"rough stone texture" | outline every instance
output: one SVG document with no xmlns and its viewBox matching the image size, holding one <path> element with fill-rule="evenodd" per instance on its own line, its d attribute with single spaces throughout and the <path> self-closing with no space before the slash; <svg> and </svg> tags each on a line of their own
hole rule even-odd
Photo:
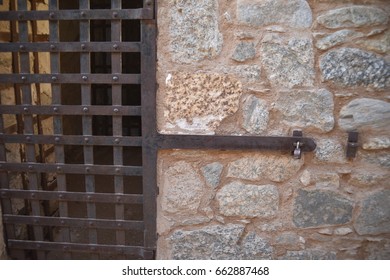
<svg viewBox="0 0 390 280">
<path fill-rule="evenodd" d="M 368 254 L 367 259 L 370 260 L 390 260 L 390 241 L 387 239 L 377 242 L 369 242 L 366 248 L 366 250 Z"/>
<path fill-rule="evenodd" d="M 202 196 L 203 196 L 204 187 L 201 179 L 190 164 L 184 161 L 180 161 L 168 167 L 165 173 L 163 184 L 161 187 L 161 202 L 163 211 L 170 214 L 193 215 L 197 210 L 200 205 Z"/>
<path fill-rule="evenodd" d="M 321 139 L 317 141 L 316 140 L 317 146 L 315 152 L 315 156 L 317 160 L 321 162 L 336 163 L 344 163 L 346 162 L 345 155 L 345 151 L 344 147 L 338 140 L 330 139 Z"/>
<path fill-rule="evenodd" d="M 275 108 L 282 114 L 284 123 L 291 127 L 298 128 L 315 128 L 323 132 L 328 132 L 332 130 L 334 126 L 334 117 L 333 113 L 334 107 L 333 97 L 331 93 L 325 89 L 320 89 L 316 91 L 302 90 L 296 91 L 280 92 L 278 99 L 277 99 Z"/>
<path fill-rule="evenodd" d="M 257 27 L 261 26 L 265 26 L 273 24 L 281 24 L 296 28 L 307 28 L 311 26 L 312 20 L 312 13 L 310 7 L 306 1 L 302 0 L 289 0 L 288 2 L 281 0 L 262 0 L 264 1 L 256 0 L 238 0 L 237 5 L 237 14 L 238 20 L 242 23 Z"/>
<path fill-rule="evenodd" d="M 376 52 L 383 54 L 385 54 L 389 53 L 390 49 L 390 31 L 388 31 L 381 35 L 379 36 L 374 39 L 367 39 L 367 38 L 356 41 L 358 45 L 363 47 L 368 50 Z"/>
<path fill-rule="evenodd" d="M 164 116 L 170 124 L 165 126 L 167 130 L 177 131 L 177 129 L 194 133 L 213 133 L 223 119 L 233 114 L 238 110 L 240 97 L 242 92 L 242 87 L 240 82 L 229 76 L 212 73 L 171 73 L 167 78 L 166 83 L 167 88 L 166 92 Z"/>
<path fill-rule="evenodd" d="M 318 23 L 328 28 L 336 29 L 334 28 L 362 27 L 378 25 L 385 25 L 388 21 L 388 17 L 387 12 L 383 10 L 376 7 L 364 6 L 348 6 L 328 11 L 317 18 Z"/>
<path fill-rule="evenodd" d="M 261 69 L 259 65 L 239 65 L 237 66 L 225 67 L 219 68 L 215 68 L 220 72 L 227 73 L 225 74 L 230 74 L 237 77 L 251 82 L 255 81 L 259 81 L 261 76 Z"/>
<path fill-rule="evenodd" d="M 364 162 L 376 165 L 380 167 L 389 168 L 390 168 L 390 152 L 388 151 L 380 151 L 382 152 L 371 153 L 373 152 L 366 153 L 368 152 L 362 153 L 361 152 Z"/>
<path fill-rule="evenodd" d="M 390 103 L 383 101 L 375 99 L 365 98 L 359 98 L 352 101 L 342 108 L 340 112 L 339 119 L 339 124 L 342 129 L 346 131 L 357 130 L 363 130 L 361 129 L 371 130 L 373 129 L 390 134 L 390 133 L 386 128 L 390 127 Z"/>
<path fill-rule="evenodd" d="M 344 227 L 342 228 L 338 228 L 334 230 L 334 234 L 336 235 L 343 236 L 347 235 L 354 232 L 353 231 L 351 228 Z"/>
<path fill-rule="evenodd" d="M 384 136 L 382 137 L 377 137 L 369 138 L 363 143 L 362 147 L 366 150 L 371 150 L 386 149 L 390 148 L 390 137 L 386 137 Z"/>
<path fill-rule="evenodd" d="M 301 176 L 300 178 L 300 182 L 305 186 L 309 186 L 312 183 L 311 172 L 307 170 L 304 170 L 304 171 Z"/>
<path fill-rule="evenodd" d="M 299 160 L 294 159 L 291 155 L 280 155 L 265 154 L 261 155 L 244 155 L 239 159 L 229 164 L 227 177 L 256 181 L 260 179 L 268 179 L 274 182 L 282 182 L 287 180 L 297 173 L 304 163 L 303 159 Z"/>
<path fill-rule="evenodd" d="M 383 182 L 387 185 L 390 180 L 390 174 L 389 172 L 378 170 L 377 168 L 373 170 L 371 169 L 359 169 L 361 170 L 355 169 L 353 172 L 348 183 L 354 186 L 365 187 L 376 186 Z"/>
<path fill-rule="evenodd" d="M 320 63 L 323 79 L 326 81 L 332 81 L 343 86 L 371 86 L 380 89 L 386 88 L 390 86 L 390 64 L 383 58 L 373 53 L 353 48 L 341 48 L 329 52 L 321 58 Z"/>
<path fill-rule="evenodd" d="M 218 17 L 218 4 L 216 0 L 201 0 L 197 1 L 185 0 L 178 0 L 173 2 L 170 8 L 170 21 L 169 30 L 171 39 L 170 46 L 174 61 L 178 62 L 189 63 L 217 56 L 221 51 L 223 42 L 223 37 L 219 30 Z"/>
<path fill-rule="evenodd" d="M 269 117 L 269 112 L 267 102 L 252 95 L 250 95 L 244 100 L 242 113 L 243 121 L 242 125 L 244 129 L 250 133 L 256 134 L 260 134 L 266 130 L 268 125 Z"/>
<path fill-rule="evenodd" d="M 224 226 L 218 225 L 207 226 L 200 229 L 187 231 L 183 230 L 176 230 L 168 239 L 172 249 L 172 258 L 185 260 L 208 259 L 217 260 L 240 259 L 271 259 L 272 249 L 265 240 L 261 238 L 254 233 L 249 233 L 243 240 L 241 244 L 238 244 L 244 232 L 244 226 L 240 224 L 229 224 Z"/>
<path fill-rule="evenodd" d="M 314 175 L 314 179 L 316 188 L 338 188 L 340 185 L 340 179 L 338 174 L 336 173 L 320 173 Z"/>
<path fill-rule="evenodd" d="M 328 225 L 344 224 L 350 222 L 352 218 L 353 202 L 347 199 L 335 192 L 317 190 L 311 191 L 299 190 L 294 204 L 293 221 L 296 226 L 301 228 L 314 227 Z"/>
<path fill-rule="evenodd" d="M 219 185 L 222 171 L 223 170 L 223 166 L 221 163 L 217 162 L 213 162 L 205 166 L 203 166 L 201 170 L 202 170 L 204 178 L 205 178 L 206 182 L 210 187 L 215 188 Z"/>
<path fill-rule="evenodd" d="M 312 40 L 309 38 L 298 38 L 296 37 L 285 40 L 282 36 L 275 34 L 266 34 L 261 45 L 261 51 L 263 64 L 267 74 L 268 79 L 275 85 L 290 88 L 300 85 L 301 86 L 312 86 L 314 79 L 314 57 Z"/>
<path fill-rule="evenodd" d="M 360 235 L 369 234 L 373 234 L 390 233 L 390 209 L 389 205 L 390 199 L 390 190 L 384 190 L 375 193 L 369 196 L 363 200 L 360 213 L 355 221 L 354 226 L 356 230 Z"/>
<path fill-rule="evenodd" d="M 216 196 L 216 200 L 218 201 L 220 213 L 226 216 L 239 216 L 251 218 L 258 217 L 262 217 L 266 218 L 274 216 L 278 209 L 279 201 L 279 196 L 277 188 L 272 185 L 248 185 L 238 182 L 233 182 L 220 189 Z"/>
<path fill-rule="evenodd" d="M 276 237 L 274 245 L 282 247 L 287 250 L 291 250 L 293 251 L 297 250 L 301 250 L 305 248 L 305 239 L 297 234 L 293 232 L 284 232 Z"/>
<path fill-rule="evenodd" d="M 234 52 L 232 56 L 232 59 L 238 62 L 244 62 L 248 60 L 252 59 L 256 56 L 256 52 L 254 43 L 252 42 L 240 42 L 236 47 Z"/>
<path fill-rule="evenodd" d="M 318 40 L 317 39 L 316 46 L 317 48 L 323 50 L 327 50 L 333 47 L 344 43 L 351 40 L 362 37 L 365 35 L 363 33 L 357 32 L 350 30 L 341 30 L 334 33 L 332 33 L 332 34 Z"/>
<path fill-rule="evenodd" d="M 281 259 L 290 260 L 335 260 L 336 258 L 336 252 L 322 250 L 318 249 L 320 250 L 315 250 L 295 251 L 288 251 L 287 254 Z"/>
</svg>

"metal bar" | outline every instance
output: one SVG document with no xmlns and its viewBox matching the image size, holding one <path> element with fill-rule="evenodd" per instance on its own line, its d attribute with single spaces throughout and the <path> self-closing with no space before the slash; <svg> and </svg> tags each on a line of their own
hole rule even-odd
<svg viewBox="0 0 390 280">
<path fill-rule="evenodd" d="M 85 19 L 80 21 L 80 42 L 90 42 L 90 21 Z M 83 73 L 91 73 L 91 67 L 90 63 L 91 59 L 89 53 L 80 53 L 80 71 Z M 91 85 L 81 85 L 81 89 L 82 105 L 91 105 L 92 102 L 91 97 Z M 83 136 L 89 136 L 93 134 L 92 121 L 92 116 L 83 116 L 82 118 Z M 88 193 L 95 193 L 95 177 L 87 172 L 85 176 L 85 191 Z M 89 165 L 93 164 L 94 160 L 93 155 L 93 146 L 83 146 L 84 158 L 84 164 Z M 87 203 L 87 215 L 89 219 L 96 219 L 96 207 L 95 203 Z M 98 240 L 97 231 L 94 229 L 88 229 L 89 242 L 92 244 L 97 244 Z M 86 11 L 82 10 L 89 10 L 90 6 L 88 0 L 79 0 L 79 7 L 86 15 Z M 99 256 L 96 255 L 92 258 L 96 258 Z"/>
<path fill-rule="evenodd" d="M 19 30 L 19 42 L 28 42 L 28 32 L 28 22 L 24 20 L 18 22 Z M 23 73 L 30 73 L 30 60 L 29 53 L 20 53 L 20 71 Z M 32 94 L 30 85 L 21 85 L 23 101 L 22 99 L 23 104 L 32 104 Z M 34 144 L 26 144 L 26 158 L 27 162 L 32 163 L 36 162 L 36 153 Z M 33 115 L 24 115 L 24 125 L 25 133 L 30 134 L 34 134 Z M 31 190 L 38 190 L 38 177 L 36 172 L 29 172 L 28 175 L 28 188 Z M 40 241 L 44 240 L 43 228 L 39 226 L 34 226 L 33 228 L 35 241 L 36 240 Z M 31 213 L 36 216 L 41 215 L 40 202 L 38 201 L 31 201 Z M 27 11 L 27 0 L 18 0 L 18 6 L 19 10 L 23 11 Z M 38 259 L 45 259 L 45 252 L 41 251 L 37 251 L 37 255 Z"/>
<path fill-rule="evenodd" d="M 138 147 L 142 146 L 142 137 L 112 136 L 90 136 L 86 137 L 84 136 L 62 135 L 36 135 L 0 134 L 0 143 L 22 143 L 45 144 L 68 145 L 82 145 L 105 146 L 127 146 Z M 58 158 L 56 163 L 64 163 L 58 161 Z"/>
<path fill-rule="evenodd" d="M 60 43 L 57 41 L 53 42 L 29 43 L 0 43 L 0 51 L 3 52 L 107 52 L 111 53 L 134 52 L 140 52 L 140 42 L 121 42 L 117 41 L 103 42 L 72 42 Z M 51 21 L 51 23 L 55 23 L 58 21 Z"/>
<path fill-rule="evenodd" d="M 119 254 L 134 255 L 142 257 L 146 254 L 150 254 L 150 250 L 140 247 L 134 246 L 112 245 L 85 244 L 79 243 L 53 242 L 26 241 L 16 240 L 10 239 L 8 242 L 8 246 L 11 248 L 34 250 L 60 251 L 82 252 L 95 254 L 99 253 L 110 254 Z"/>
<path fill-rule="evenodd" d="M 111 21 L 111 40 L 116 41 L 121 41 L 121 20 L 115 19 Z M 122 86 L 114 84 L 112 87 L 112 104 L 118 106 L 122 106 Z M 112 71 L 114 73 L 122 73 L 121 53 L 111 53 Z M 113 136 L 122 136 L 122 128 L 123 130 L 122 117 L 120 116 L 116 115 L 112 117 L 113 125 Z M 113 157 L 115 165 L 123 165 L 123 146 L 114 146 L 113 149 Z M 114 176 L 114 183 L 115 193 L 124 193 L 124 182 L 122 176 Z M 118 220 L 125 220 L 125 210 L 124 205 L 120 203 L 115 203 L 115 218 Z M 125 231 L 122 229 L 116 231 L 116 245 L 125 245 L 126 243 Z M 121 8 L 122 0 L 112 0 L 111 5 L 111 9 L 116 10 Z"/>
<path fill-rule="evenodd" d="M 155 44 L 156 36 L 156 26 L 155 21 L 150 20 L 141 20 L 141 42 L 142 46 L 141 59 L 141 71 L 142 81 L 141 85 L 142 123 L 142 129 L 143 147 L 142 151 L 143 165 L 143 186 L 144 202 L 143 212 L 145 225 L 144 238 L 144 245 L 148 248 L 156 248 L 156 205 L 157 183 L 156 173 L 157 159 L 157 146 L 155 141 L 157 140 L 156 117 L 156 98 L 155 94 L 156 90 L 156 48 Z"/>
<path fill-rule="evenodd" d="M 157 142 L 160 149 L 206 149 L 229 150 L 235 149 L 236 150 L 248 150 L 246 149 L 260 150 L 264 149 L 269 150 L 293 151 L 295 142 L 300 141 L 301 150 L 305 152 L 313 151 L 316 147 L 316 145 L 313 139 L 304 137 L 290 137 L 268 136 L 219 136 L 211 135 L 213 136 L 201 135 L 165 135 L 159 134 Z"/>
<path fill-rule="evenodd" d="M 70 10 L 48 11 L 14 11 L 0 12 L 0 20 L 4 21 L 5 20 L 21 21 L 22 20 L 81 20 L 109 20 L 113 19 L 126 20 L 149 19 L 153 19 L 153 10 L 148 8 L 130 9 L 124 9 L 122 10 L 118 9 L 114 10 L 104 9 L 97 9 L 91 10 L 88 8 L 81 8 L 78 10 Z"/>
<path fill-rule="evenodd" d="M 50 106 L 28 105 L 0 105 L 0 114 L 25 114 L 32 115 L 30 114 L 45 115 L 109 115 L 124 116 L 122 115 L 131 116 L 141 116 L 141 106 L 120 106 L 120 104 L 115 104 L 112 106 L 106 105 L 108 106 L 88 105 L 84 106 L 80 105 L 61 105 L 57 102 Z M 52 85 L 57 87 L 59 85 Z"/>
<path fill-rule="evenodd" d="M 136 230 L 143 231 L 144 226 L 142 221 L 134 221 L 116 220 L 94 219 L 67 218 L 51 217 L 44 217 L 40 216 L 36 217 L 32 216 L 5 215 L 4 215 L 3 220 L 5 224 L 28 224 L 32 225 L 37 224 L 46 226 L 69 227 L 93 228 L 100 229 L 130 230 Z"/>
<path fill-rule="evenodd" d="M 22 74 L 2 74 L 0 77 L 0 83 L 12 84 L 15 83 L 21 84 L 44 83 L 73 84 L 109 84 L 113 83 L 122 84 L 140 84 L 140 78 L 141 78 L 139 74 L 92 74 L 88 73 L 76 74 L 30 74 L 26 72 Z M 28 52 L 24 54 L 28 56 Z M 89 53 L 85 54 L 89 56 Z M 84 56 L 83 52 L 81 55 Z"/>
<path fill-rule="evenodd" d="M 54 172 L 68 174 L 91 174 L 86 176 L 99 175 L 111 175 L 134 176 L 142 176 L 143 168 L 139 166 L 122 166 L 108 165 L 76 164 L 54 164 L 48 163 L 44 164 L 38 163 L 16 163 L 0 162 L 0 171 L 23 172 Z"/>
<path fill-rule="evenodd" d="M 0 194 L 1 198 L 17 198 L 33 200 L 54 200 L 66 202 L 68 201 L 81 202 L 111 203 L 118 203 L 118 202 L 126 204 L 143 204 L 143 195 L 135 194 L 121 194 L 99 193 L 88 193 L 74 192 L 52 191 L 31 191 L 11 189 L 1 189 Z M 10 212 L 5 214 L 11 214 Z"/>
<path fill-rule="evenodd" d="M 60 39 L 59 36 L 59 22 L 54 20 L 49 22 L 49 36 L 50 44 L 59 44 Z M 60 52 L 50 52 L 51 74 L 57 74 L 61 72 L 60 65 Z M 55 146 L 54 151 L 56 163 L 61 164 L 65 164 L 65 158 L 64 147 L 60 141 L 54 141 Z M 61 104 L 62 94 L 61 85 L 57 84 L 51 84 L 52 94 L 52 103 L 53 107 Z M 63 135 L 63 125 L 61 116 L 53 116 L 53 133 L 56 135 Z M 56 173 L 57 183 L 57 187 L 60 192 L 66 192 L 67 188 L 67 183 L 65 174 L 61 173 Z M 68 205 L 66 201 L 60 201 L 58 210 L 60 217 L 68 217 Z M 61 240 L 64 242 L 70 242 L 71 240 L 70 229 L 65 227 L 61 229 Z M 50 0 L 49 5 L 49 11 L 58 11 L 59 7 L 58 4 L 58 0 Z M 71 259 L 72 257 L 71 252 L 64 252 L 64 259 Z M 65 45 L 64 43 L 59 45 Z"/>
<path fill-rule="evenodd" d="M 26 216 L 11 215 L 3 215 L 3 222 L 6 224 L 28 224 L 33 225 L 37 224 L 46 226 L 69 227 L 91 228 L 102 229 L 129 230 L 137 230 L 142 231 L 144 227 L 143 221 L 130 221 L 115 219 L 117 220 L 95 219 L 67 218 L 59 217 Z"/>
</svg>

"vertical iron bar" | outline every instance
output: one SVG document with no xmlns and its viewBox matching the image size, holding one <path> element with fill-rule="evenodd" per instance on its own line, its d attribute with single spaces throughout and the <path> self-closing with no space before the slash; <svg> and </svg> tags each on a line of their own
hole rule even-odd
<svg viewBox="0 0 390 280">
<path fill-rule="evenodd" d="M 143 167 L 143 183 L 144 209 L 143 216 L 145 225 L 144 238 L 144 247 L 154 249 L 156 245 L 156 194 L 157 182 L 156 177 L 157 155 L 157 146 L 155 142 L 157 138 L 156 121 L 156 83 L 155 79 L 156 69 L 156 48 L 155 44 L 156 36 L 155 20 L 141 20 L 141 93 L 142 115 L 142 133 L 143 145 L 142 149 Z"/>
<path fill-rule="evenodd" d="M 51 20 L 49 23 L 49 41 L 57 44 L 60 40 L 59 35 L 59 22 L 55 20 Z M 57 52 L 51 52 L 50 55 L 51 73 L 54 75 L 60 72 L 60 54 Z M 61 89 L 61 85 L 53 83 L 51 86 L 52 90 L 52 105 L 61 105 L 61 98 L 62 94 Z M 55 159 L 57 164 L 61 164 L 65 163 L 64 146 L 58 144 L 54 146 L 55 150 Z M 62 116 L 53 116 L 54 135 L 62 136 L 63 130 Z M 59 191 L 67 191 L 66 182 L 66 175 L 61 173 L 57 173 L 57 186 Z M 68 217 L 68 204 L 64 201 L 59 201 L 59 217 Z M 60 233 L 62 242 L 71 242 L 70 231 L 68 227 L 62 227 Z M 58 0 L 50 0 L 49 5 L 49 11 L 56 11 L 59 9 L 58 4 Z M 72 255 L 68 252 L 63 252 L 63 259 L 71 259 Z"/>
<path fill-rule="evenodd" d="M 80 42 L 90 42 L 90 20 L 80 20 Z M 80 70 L 82 74 L 87 74 L 91 73 L 90 60 L 90 52 L 82 52 L 80 55 Z M 81 95 L 82 105 L 92 105 L 91 94 L 91 84 L 81 84 Z M 92 136 L 92 116 L 82 116 L 83 136 Z M 86 145 L 83 147 L 84 155 L 84 161 L 85 165 L 91 165 L 94 163 L 93 152 L 93 146 Z M 90 175 L 86 174 L 85 179 L 86 193 L 95 193 L 95 179 L 94 175 Z M 96 203 L 87 203 L 87 212 L 88 218 L 92 219 L 96 218 Z M 89 240 L 90 244 L 97 244 L 97 229 L 89 229 Z M 90 9 L 89 0 L 79 0 L 79 6 L 81 10 L 86 10 Z M 99 258 L 99 255 L 93 253 L 90 257 L 95 259 Z"/>
<path fill-rule="evenodd" d="M 111 20 L 111 42 L 117 42 L 121 41 L 121 20 Z M 117 52 L 112 52 L 111 56 L 112 70 L 112 74 L 120 74 L 122 71 L 121 57 L 121 53 Z M 122 84 L 112 84 L 112 105 L 122 105 Z M 122 116 L 112 116 L 113 120 L 113 136 L 122 136 Z M 114 146 L 113 149 L 114 165 L 123 165 L 123 146 Z M 114 181 L 115 193 L 120 194 L 124 194 L 124 187 L 123 176 L 114 176 Z M 115 220 L 124 220 L 124 204 L 117 203 L 115 206 Z M 125 230 L 116 230 L 116 245 L 126 245 L 125 234 Z M 121 0 L 112 0 L 112 9 L 121 9 Z"/>
<path fill-rule="evenodd" d="M 0 189 L 10 189 L 8 172 L 6 170 L 0 169 Z M 12 203 L 11 199 L 3 198 L 1 199 L 2 213 L 3 215 L 8 214 L 12 214 Z M 5 228 L 6 239 L 15 239 L 15 226 L 12 224 L 4 224 Z M 21 259 L 25 259 L 25 254 L 23 250 L 11 249 L 13 250 L 9 250 L 9 254 L 11 258 Z M 0 161 L 5 163 L 7 159 L 6 154 L 6 149 L 4 143 L 0 142 Z M 0 134 L 4 133 L 4 127 L 3 116 L 4 115 L 0 114 Z M 1 97 L 0 99 L 0 106 L 1 104 Z"/>
<path fill-rule="evenodd" d="M 30 74 L 30 57 L 28 52 L 20 54 L 20 67 L 21 73 Z M 21 43 L 28 42 L 28 21 L 19 21 L 19 40 Z M 23 98 L 23 104 L 29 105 L 33 105 L 32 99 L 31 84 L 21 86 Z M 25 134 L 34 134 L 34 130 L 33 117 L 31 114 L 25 114 L 24 121 L 24 126 Z M 27 162 L 32 163 L 36 163 L 36 157 L 35 144 L 30 144 L 26 143 L 26 156 Z M 30 171 L 28 175 L 29 182 L 28 183 L 30 190 L 38 190 L 38 177 L 36 172 Z M 35 200 L 31 200 L 32 215 L 37 216 L 41 216 L 40 202 Z M 43 230 L 41 226 L 34 226 L 34 235 L 36 241 L 43 241 L 44 237 Z M 18 0 L 18 6 L 19 10 L 23 11 L 27 11 L 27 0 Z M 45 252 L 37 249 L 37 255 L 38 259 L 45 259 Z"/>
</svg>

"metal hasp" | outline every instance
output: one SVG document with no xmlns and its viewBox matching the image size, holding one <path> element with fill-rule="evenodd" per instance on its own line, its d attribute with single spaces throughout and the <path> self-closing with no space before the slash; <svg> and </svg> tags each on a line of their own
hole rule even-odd
<svg viewBox="0 0 390 280">
<path fill-rule="evenodd" d="M 316 144 L 312 138 L 303 137 L 302 131 L 293 131 L 293 137 L 271 136 L 227 136 L 187 135 L 166 135 L 158 134 L 157 144 L 159 149 L 206 149 L 229 150 L 275 150 L 291 152 L 298 160 L 301 156 L 302 152 L 311 152 L 316 148 Z"/>
<path fill-rule="evenodd" d="M 348 132 L 348 140 L 347 144 L 346 157 L 349 159 L 355 158 L 356 156 L 357 150 L 359 145 L 358 144 L 358 132 Z"/>
</svg>

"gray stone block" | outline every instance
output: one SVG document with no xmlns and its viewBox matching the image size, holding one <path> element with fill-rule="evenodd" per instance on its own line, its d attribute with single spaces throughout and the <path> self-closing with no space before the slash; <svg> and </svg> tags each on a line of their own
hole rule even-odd
<svg viewBox="0 0 390 280">
<path fill-rule="evenodd" d="M 351 221 L 352 217 L 352 212 L 354 203 L 339 194 L 334 192 L 317 190 L 311 191 L 299 190 L 294 204 L 293 221 L 296 226 L 301 228 L 314 227 L 329 225 L 334 225 L 345 224 Z"/>
<path fill-rule="evenodd" d="M 363 200 L 361 209 L 360 213 L 355 222 L 354 226 L 357 232 L 362 235 L 369 234 L 373 234 L 390 233 L 390 190 L 384 190 L 375 193 L 369 196 Z"/>
</svg>

